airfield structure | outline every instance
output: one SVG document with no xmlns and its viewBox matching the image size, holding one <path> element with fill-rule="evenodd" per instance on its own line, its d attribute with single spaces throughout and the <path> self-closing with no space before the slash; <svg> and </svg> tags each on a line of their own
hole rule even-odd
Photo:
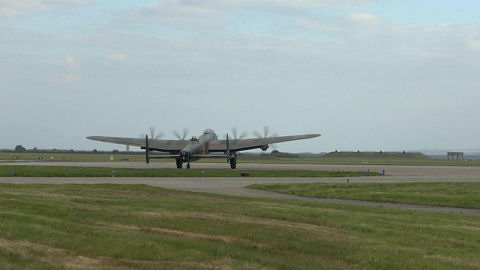
<svg viewBox="0 0 480 270">
<path fill-rule="evenodd" d="M 448 152 L 447 155 L 447 159 L 450 160 L 464 160 L 464 153 L 462 152 Z"/>
</svg>

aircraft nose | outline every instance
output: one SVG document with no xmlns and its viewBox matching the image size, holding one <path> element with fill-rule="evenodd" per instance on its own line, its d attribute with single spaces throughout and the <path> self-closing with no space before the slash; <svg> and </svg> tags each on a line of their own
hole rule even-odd
<svg viewBox="0 0 480 270">
<path fill-rule="evenodd" d="M 186 150 L 182 150 L 180 153 L 180 156 L 185 158 L 190 156 L 190 152 Z"/>
</svg>

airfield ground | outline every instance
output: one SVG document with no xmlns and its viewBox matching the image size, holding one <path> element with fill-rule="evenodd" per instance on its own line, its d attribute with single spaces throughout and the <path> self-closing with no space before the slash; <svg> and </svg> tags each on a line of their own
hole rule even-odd
<svg viewBox="0 0 480 270">
<path fill-rule="evenodd" d="M 74 166 L 70 167 L 62 166 L 0 166 L 0 177 L 16 176 L 19 177 L 176 177 L 180 178 L 185 177 L 197 177 L 201 176 L 208 177 L 266 177 L 270 178 L 297 177 L 347 177 L 370 176 L 378 176 L 382 174 L 375 172 L 365 172 L 357 171 L 353 172 L 345 171 L 293 170 L 250 170 L 246 171 L 218 169 L 195 169 L 183 170 L 167 168 L 163 169 L 114 168 L 102 167 L 78 167 Z"/>
<path fill-rule="evenodd" d="M 0 177 L 0 229 L 0 265 L 6 265 L 12 269 L 65 269 L 156 269 L 160 268 L 197 269 L 223 268 L 316 269 L 480 269 L 480 204 L 477 198 L 480 192 L 480 167 L 379 165 L 366 164 L 354 165 L 239 163 L 240 170 L 287 171 L 291 170 L 328 171 L 386 171 L 387 176 L 299 177 L 264 178 L 250 177 L 195 177 L 183 178 L 173 177 L 127 178 L 97 177 L 90 178 L 52 177 Z M 144 169 L 146 164 L 133 162 L 16 162 L 0 164 L 5 167 L 23 165 L 77 167 L 88 171 L 87 167 Z M 228 167 L 228 164 L 194 163 L 194 168 L 210 171 Z M 284 194 L 271 191 L 282 191 L 276 183 L 293 183 L 295 191 Z M 175 163 L 151 163 L 149 168 L 163 170 Z M 304 193 L 321 189 L 323 198 L 313 198 L 320 195 Z M 248 188 L 253 184 L 259 184 L 263 190 Z M 313 183 L 305 189 L 300 183 Z"/>
<path fill-rule="evenodd" d="M 388 176 L 414 176 L 418 181 L 418 177 L 443 177 L 447 179 L 467 178 L 476 179 L 480 178 L 480 167 L 474 166 L 438 166 L 400 165 L 386 165 L 364 164 L 351 165 L 329 164 L 294 164 L 272 163 L 240 163 L 237 165 L 238 171 L 260 170 L 281 171 L 285 170 L 310 171 L 361 171 L 382 172 L 384 169 Z M 44 167 L 51 166 L 56 167 L 60 166 L 71 167 L 87 167 L 110 168 L 147 169 L 171 169 L 176 168 L 175 162 L 160 162 L 147 164 L 144 162 L 66 162 L 68 161 L 56 162 L 20 161 L 14 162 L 11 161 L 0 163 L 0 166 L 37 166 Z M 219 169 L 228 170 L 229 166 L 226 162 L 218 163 L 211 163 L 197 162 L 192 164 L 192 168 L 202 170 Z"/>
<path fill-rule="evenodd" d="M 427 158 L 420 158 L 415 155 L 402 155 L 394 157 L 385 154 L 382 158 L 380 154 L 375 156 L 371 155 L 359 156 L 355 153 L 348 155 L 340 155 L 343 153 L 338 153 L 338 155 L 328 155 L 320 157 L 303 157 L 261 156 L 239 155 L 239 163 L 270 164 L 326 164 L 349 165 L 395 165 L 440 166 L 480 166 L 480 160 L 471 161 L 431 159 Z M 52 157 L 54 161 L 59 161 L 66 162 L 70 161 L 77 162 L 111 162 L 112 155 L 115 162 L 138 162 L 145 163 L 145 155 L 142 153 L 131 154 L 121 153 L 76 153 L 72 152 L 50 153 L 38 153 L 32 152 L 22 153 L 0 152 L 0 162 L 7 162 L 12 160 L 37 161 L 41 157 L 43 161 L 50 161 Z M 152 164 L 159 163 L 174 163 L 174 159 L 157 159 L 151 161 Z M 223 163 L 225 159 L 203 159 L 201 163 Z"/>
<path fill-rule="evenodd" d="M 406 203 L 411 204 L 443 206 L 480 209 L 480 182 L 433 182 L 428 183 L 424 182 L 420 183 L 405 182 L 399 183 L 369 183 L 364 181 L 360 183 L 317 183 L 273 184 L 256 184 L 251 186 L 251 188 L 294 195 L 317 198 L 335 198 L 376 202 Z"/>
<path fill-rule="evenodd" d="M 476 216 L 439 213 L 301 201 L 252 198 L 175 191 L 142 185 L 9 185 L 1 184 L 0 189 L 0 232 L 0 265 L 10 269 L 256 269 L 479 269 L 480 236 L 478 232 L 480 217 Z"/>
</svg>

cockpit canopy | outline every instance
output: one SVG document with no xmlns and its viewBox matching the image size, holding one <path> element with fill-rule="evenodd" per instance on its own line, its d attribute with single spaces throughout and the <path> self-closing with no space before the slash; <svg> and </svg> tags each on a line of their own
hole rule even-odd
<svg viewBox="0 0 480 270">
<path fill-rule="evenodd" d="M 205 135 L 213 135 L 216 139 L 217 137 L 217 136 L 215 132 L 211 129 L 207 129 L 202 133 Z"/>
</svg>

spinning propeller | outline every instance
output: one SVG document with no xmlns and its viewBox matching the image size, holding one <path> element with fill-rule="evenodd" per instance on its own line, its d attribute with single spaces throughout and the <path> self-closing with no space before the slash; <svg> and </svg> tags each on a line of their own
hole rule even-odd
<svg viewBox="0 0 480 270">
<path fill-rule="evenodd" d="M 238 134 L 237 130 L 234 126 L 234 128 L 232 128 L 232 133 L 234 141 L 235 140 L 239 140 L 243 139 L 249 135 L 245 132 L 243 132 L 239 137 Z"/>
<path fill-rule="evenodd" d="M 181 140 L 185 140 L 188 134 L 188 129 L 184 128 L 183 131 L 182 135 L 177 131 L 176 130 L 171 133 L 178 139 Z"/>
<path fill-rule="evenodd" d="M 264 139 L 275 137 L 279 136 L 278 135 L 277 133 L 274 133 L 270 135 L 270 128 L 268 126 L 264 126 L 263 136 L 262 134 L 261 134 L 257 131 L 254 132 L 254 135 L 259 138 Z M 273 149 L 277 149 L 277 146 L 273 144 L 268 145 Z"/>
<path fill-rule="evenodd" d="M 269 135 L 270 131 L 270 128 L 268 126 L 264 126 L 264 131 L 262 136 L 257 130 L 256 132 L 255 130 L 254 135 L 259 138 L 267 138 L 274 137 L 278 136 L 277 133 L 275 133 L 271 135 Z"/>
<path fill-rule="evenodd" d="M 165 133 L 161 132 L 156 133 L 155 127 L 151 126 L 149 129 L 149 139 L 159 139 L 163 137 L 165 135 L 163 134 Z M 144 138 L 145 136 L 144 134 L 140 134 L 139 137 L 140 138 Z"/>
<path fill-rule="evenodd" d="M 230 142 L 237 143 L 239 139 L 240 140 L 246 138 L 248 136 L 247 132 L 244 132 L 239 135 L 238 132 L 237 128 L 233 127 L 231 130 L 231 135 L 233 135 L 231 138 L 229 135 L 229 138 Z M 225 141 L 228 135 L 228 134 L 225 134 L 222 136 Z"/>
</svg>

